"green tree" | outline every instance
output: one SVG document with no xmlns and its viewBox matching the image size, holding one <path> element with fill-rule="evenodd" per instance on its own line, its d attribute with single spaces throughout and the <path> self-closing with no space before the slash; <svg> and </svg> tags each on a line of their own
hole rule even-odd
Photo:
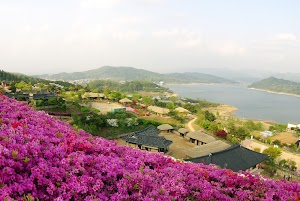
<svg viewBox="0 0 300 201">
<path fill-rule="evenodd" d="M 216 133 L 219 129 L 219 125 L 217 123 L 214 122 L 210 123 L 210 124 L 208 128 L 208 130 L 212 132 L 212 133 Z"/>
<path fill-rule="evenodd" d="M 210 121 L 205 120 L 204 122 L 203 120 L 200 124 L 200 126 L 204 128 L 204 129 L 208 129 L 210 127 L 211 123 Z"/>
<path fill-rule="evenodd" d="M 147 106 L 152 105 L 152 101 L 153 101 L 151 97 L 147 96 L 144 96 L 142 99 L 143 104 L 145 104 Z"/>
<path fill-rule="evenodd" d="M 133 94 L 132 97 L 133 102 L 134 101 L 138 101 L 141 97 L 141 95 L 139 94 Z"/>
<path fill-rule="evenodd" d="M 166 108 L 170 109 L 171 110 L 175 108 L 173 107 L 175 107 L 173 102 L 170 102 L 166 104 Z"/>
<path fill-rule="evenodd" d="M 238 127 L 234 134 L 234 135 L 238 137 L 242 140 L 244 140 L 246 137 L 250 135 L 250 134 L 249 130 L 243 127 Z"/>
<path fill-rule="evenodd" d="M 216 119 L 215 115 L 212 113 L 206 110 L 204 113 L 205 117 L 205 119 L 211 122 L 215 121 Z"/>
<path fill-rule="evenodd" d="M 270 157 L 266 160 L 266 164 L 271 165 L 275 165 L 275 161 L 282 153 L 283 152 L 279 149 L 275 147 L 270 147 L 266 149 L 263 152 L 263 153 L 268 155 Z"/>
</svg>

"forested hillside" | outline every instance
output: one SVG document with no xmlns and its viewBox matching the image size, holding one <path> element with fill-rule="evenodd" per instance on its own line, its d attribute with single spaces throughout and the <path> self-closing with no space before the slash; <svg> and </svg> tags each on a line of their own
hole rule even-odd
<svg viewBox="0 0 300 201">
<path fill-rule="evenodd" d="M 216 76 L 200 73 L 195 72 L 191 73 L 180 73 L 162 74 L 141 69 L 130 67 L 118 67 L 104 66 L 97 69 L 87 71 L 71 73 L 62 73 L 51 75 L 38 75 L 37 77 L 48 79 L 59 80 L 64 80 L 68 81 L 75 80 L 81 80 L 85 79 L 90 80 L 106 80 L 127 81 L 142 80 L 152 82 L 158 82 L 162 81 L 168 83 L 236 83 L 233 81 Z"/>
<path fill-rule="evenodd" d="M 296 82 L 289 81 L 289 80 L 280 79 L 273 77 L 272 77 L 256 82 L 250 85 L 249 88 L 252 88 L 265 90 L 277 92 L 287 93 L 300 95 L 300 83 Z"/>
<path fill-rule="evenodd" d="M 27 83 L 31 82 L 29 83 L 33 84 L 40 83 L 48 84 L 50 83 L 54 83 L 67 87 L 72 86 L 74 85 L 68 82 L 60 81 L 51 81 L 43 79 L 32 77 L 24 75 L 11 73 L 6 72 L 2 70 L 0 70 L 0 81 L 8 81 L 19 82 L 23 81 Z"/>
<path fill-rule="evenodd" d="M 102 91 L 106 88 L 107 88 L 113 91 L 114 90 L 116 90 L 122 92 L 131 92 L 142 91 L 161 92 L 167 92 L 170 90 L 166 88 L 158 85 L 152 82 L 142 81 L 131 81 L 123 83 L 117 82 L 119 81 L 109 80 L 95 80 L 97 81 L 93 81 L 88 84 L 88 88 L 92 90 L 97 90 Z"/>
</svg>

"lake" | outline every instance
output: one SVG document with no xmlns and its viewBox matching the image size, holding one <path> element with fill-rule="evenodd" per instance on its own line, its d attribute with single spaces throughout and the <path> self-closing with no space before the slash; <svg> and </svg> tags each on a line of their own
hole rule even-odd
<svg viewBox="0 0 300 201">
<path fill-rule="evenodd" d="M 177 85 L 165 85 L 170 89 L 182 97 L 188 97 L 196 99 L 198 98 L 213 102 L 231 105 L 239 109 L 235 112 L 236 117 L 254 119 L 269 120 L 284 124 L 289 123 L 300 123 L 300 117 L 299 113 L 300 105 L 300 97 L 272 93 L 250 89 L 246 86 L 238 85 L 205 84 L 183 84 Z"/>
</svg>

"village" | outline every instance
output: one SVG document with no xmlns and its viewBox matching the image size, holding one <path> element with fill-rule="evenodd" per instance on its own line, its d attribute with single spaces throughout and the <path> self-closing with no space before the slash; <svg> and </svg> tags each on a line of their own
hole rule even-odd
<svg viewBox="0 0 300 201">
<path fill-rule="evenodd" d="M 1 85 L 5 96 L 25 102 L 37 110 L 45 110 L 48 114 L 72 124 L 72 113 L 68 108 L 75 102 L 79 103 L 80 107 L 92 109 L 85 117 L 87 122 L 93 118 L 91 111 L 103 116 L 113 114 L 103 125 L 110 129 L 99 129 L 105 132 L 122 127 L 121 122 L 131 129 L 109 136 L 101 136 L 112 140 L 116 140 L 119 145 L 129 146 L 151 152 L 157 152 L 168 155 L 178 160 L 197 163 L 212 164 L 235 171 L 249 171 L 254 174 L 266 174 L 280 178 L 290 175 L 294 179 L 299 180 L 300 162 L 298 132 L 300 128 L 299 124 L 289 124 L 284 127 L 270 122 L 257 122 L 249 120 L 241 120 L 234 117 L 232 112 L 237 109 L 229 106 L 209 104 L 202 107 L 200 101 L 179 97 L 171 93 L 146 93 L 141 95 L 111 91 L 107 93 L 92 92 L 78 86 L 67 90 L 62 86 L 55 84 L 45 85 L 37 84 L 28 89 L 27 85 L 23 84 L 27 89 L 17 88 L 14 94 L 10 89 L 10 84 L 3 81 Z M 258 128 L 243 130 L 248 124 Z M 122 119 L 118 118 L 123 115 Z"/>
</svg>

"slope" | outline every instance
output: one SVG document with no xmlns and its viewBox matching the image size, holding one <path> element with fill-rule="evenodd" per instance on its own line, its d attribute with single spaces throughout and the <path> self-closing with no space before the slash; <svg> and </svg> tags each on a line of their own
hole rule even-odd
<svg viewBox="0 0 300 201">
<path fill-rule="evenodd" d="M 155 82 L 159 82 L 161 81 L 169 83 L 194 83 L 192 82 L 201 83 L 234 83 L 236 82 L 219 77 L 207 74 L 197 73 L 178 73 L 162 74 L 141 69 L 130 67 L 118 67 L 104 66 L 97 69 L 80 72 L 68 73 L 62 73 L 51 75 L 36 75 L 39 77 L 47 79 L 58 80 L 69 80 L 67 81 L 76 80 L 80 80 L 84 79 L 89 80 L 105 80 L 109 79 L 119 81 L 126 81 L 141 80 Z"/>
<path fill-rule="evenodd" d="M 256 82 L 250 85 L 249 88 L 252 88 L 266 90 L 275 92 L 288 93 L 293 94 L 300 95 L 300 83 L 296 82 L 289 81 L 289 80 L 280 79 L 273 77 L 269 77 L 271 78 L 264 79 L 258 82 Z"/>
</svg>

